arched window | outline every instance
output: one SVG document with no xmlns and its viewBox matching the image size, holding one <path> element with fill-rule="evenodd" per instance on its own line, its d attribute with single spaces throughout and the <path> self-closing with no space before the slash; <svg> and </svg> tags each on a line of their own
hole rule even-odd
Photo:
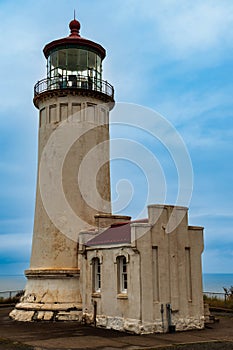
<svg viewBox="0 0 233 350">
<path fill-rule="evenodd" d="M 126 257 L 124 256 L 118 256 L 117 259 L 117 263 L 118 281 L 118 293 L 127 293 L 128 284 L 127 283 L 127 264 Z"/>
<path fill-rule="evenodd" d="M 92 278 L 93 292 L 100 292 L 101 290 L 101 268 L 100 259 L 98 258 L 93 258 L 92 261 Z"/>
</svg>

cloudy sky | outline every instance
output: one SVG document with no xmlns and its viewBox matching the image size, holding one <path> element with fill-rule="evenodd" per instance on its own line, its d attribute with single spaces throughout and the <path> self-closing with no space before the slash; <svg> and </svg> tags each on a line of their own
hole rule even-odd
<svg viewBox="0 0 233 350">
<path fill-rule="evenodd" d="M 0 53 L 1 72 L 0 95 L 0 185 L 0 274 L 22 274 L 29 264 L 34 212 L 37 154 L 38 114 L 32 102 L 34 84 L 45 76 L 46 63 L 42 50 L 45 44 L 55 39 L 69 35 L 68 24 L 72 18 L 74 7 L 81 24 L 81 35 L 100 43 L 107 49 L 107 56 L 104 63 L 104 78 L 114 85 L 116 101 L 144 106 L 157 112 L 169 121 L 182 137 L 191 157 L 194 177 L 192 198 L 189 207 L 189 220 L 191 225 L 205 226 L 205 251 L 203 257 L 203 266 L 204 272 L 232 273 L 233 259 L 233 183 L 232 179 L 233 167 L 232 157 L 233 147 L 233 2 L 229 0 L 110 0 L 55 0 L 30 1 L 26 0 L 0 0 Z M 146 179 L 132 164 L 126 165 L 124 160 L 113 160 L 112 165 L 112 191 L 115 198 L 115 188 L 123 172 L 123 177 L 129 176 L 129 180 L 139 191 L 125 209 L 120 212 L 136 217 L 141 213 L 140 198 L 146 201 L 144 190 L 145 184 L 151 174 L 147 174 Z M 166 202 L 173 205 L 176 201 L 178 177 L 175 164 L 160 144 L 142 134 L 137 134 L 134 130 L 131 134 L 155 155 L 165 175 L 167 189 Z M 112 137 L 126 137 L 122 128 L 112 127 Z M 156 133 L 156 122 L 153 128 L 145 117 L 145 127 Z M 160 198 L 154 198 L 154 203 L 160 202 Z"/>
</svg>

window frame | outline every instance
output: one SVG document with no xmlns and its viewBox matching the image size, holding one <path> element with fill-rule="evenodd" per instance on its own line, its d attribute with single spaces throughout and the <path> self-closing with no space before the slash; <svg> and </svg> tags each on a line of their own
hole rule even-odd
<svg viewBox="0 0 233 350">
<path fill-rule="evenodd" d="M 96 257 L 92 259 L 92 289 L 93 293 L 100 293 L 101 291 L 101 266 L 100 259 L 97 257 Z"/>
<path fill-rule="evenodd" d="M 118 256 L 116 260 L 117 260 L 117 268 L 118 290 L 118 294 L 127 294 L 128 292 L 128 270 L 127 266 L 128 266 L 127 260 L 125 256 Z"/>
</svg>

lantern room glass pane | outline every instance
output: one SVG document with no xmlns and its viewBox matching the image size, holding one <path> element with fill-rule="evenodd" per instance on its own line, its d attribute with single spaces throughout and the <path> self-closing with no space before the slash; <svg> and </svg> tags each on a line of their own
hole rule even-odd
<svg viewBox="0 0 233 350">
<path fill-rule="evenodd" d="M 66 69 L 66 50 L 61 50 L 57 52 L 58 56 L 58 68 L 62 69 Z"/>
<path fill-rule="evenodd" d="M 57 62 L 58 52 L 53 52 L 50 57 L 51 58 L 50 63 L 51 61 L 51 69 L 53 67 L 57 67 Z"/>
<path fill-rule="evenodd" d="M 97 61 L 96 65 L 96 69 L 101 75 L 102 69 L 102 63 L 101 59 L 97 54 L 96 57 Z"/>
<path fill-rule="evenodd" d="M 78 49 L 77 51 L 78 63 L 78 71 L 81 72 L 86 71 L 87 69 L 87 61 L 88 51 L 82 49 Z"/>
<path fill-rule="evenodd" d="M 53 52 L 50 56 L 48 60 L 48 77 L 51 78 L 57 75 L 57 61 L 58 57 L 57 52 Z"/>
<path fill-rule="evenodd" d="M 78 50 L 76 49 L 66 49 L 67 62 L 66 69 L 72 72 L 78 71 L 77 70 L 77 66 Z"/>
<path fill-rule="evenodd" d="M 102 62 L 100 57 L 94 52 L 81 48 L 64 48 L 53 52 L 48 58 L 47 65 L 48 67 L 47 76 L 50 80 L 49 82 L 50 88 L 73 87 L 87 88 L 101 91 L 102 67 Z"/>
<path fill-rule="evenodd" d="M 96 62 L 96 56 L 97 56 L 96 54 L 92 52 L 88 52 L 88 67 L 89 69 L 93 69 L 95 70 L 97 69 Z"/>
<path fill-rule="evenodd" d="M 72 49 L 64 49 L 57 51 L 53 52 L 48 58 L 48 72 L 55 68 L 66 69 L 72 71 L 77 71 L 75 70 L 83 71 L 89 69 L 93 69 L 100 73 L 101 73 L 101 58 L 95 53 L 87 50 L 81 49 Z"/>
</svg>

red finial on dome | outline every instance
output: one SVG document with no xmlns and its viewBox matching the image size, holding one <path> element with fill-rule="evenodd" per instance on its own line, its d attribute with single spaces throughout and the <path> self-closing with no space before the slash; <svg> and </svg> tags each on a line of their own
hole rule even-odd
<svg viewBox="0 0 233 350">
<path fill-rule="evenodd" d="M 68 36 L 73 37 L 80 37 L 79 33 L 80 27 L 80 22 L 76 20 L 75 15 L 75 9 L 74 12 L 74 19 L 70 22 L 69 27 L 71 31 L 71 34 Z"/>
</svg>

